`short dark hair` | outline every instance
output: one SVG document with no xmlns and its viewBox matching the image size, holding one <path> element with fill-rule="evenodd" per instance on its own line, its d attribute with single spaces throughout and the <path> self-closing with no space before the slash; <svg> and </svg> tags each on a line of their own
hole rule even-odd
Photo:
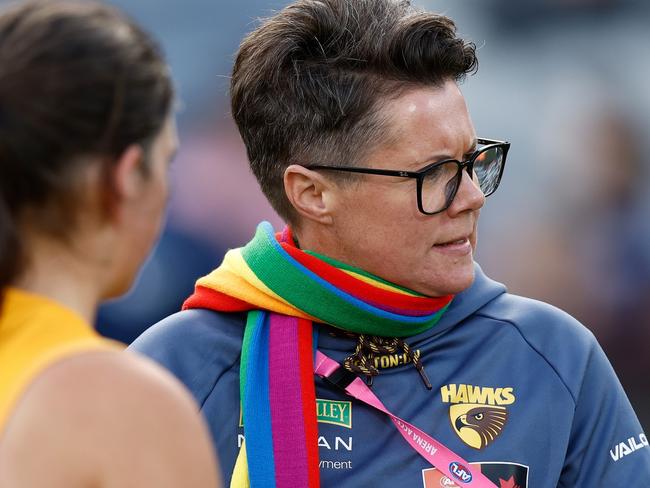
<svg viewBox="0 0 650 488">
<path fill-rule="evenodd" d="M 168 68 L 156 43 L 132 21 L 113 8 L 90 1 L 55 0 L 22 2 L 0 11 L 0 291 L 17 276 L 22 262 L 21 240 L 17 220 L 25 208 L 61 207 L 53 221 L 49 212 L 42 227 L 64 234 L 73 218 L 75 202 L 71 190 L 81 164 L 91 159 L 110 165 L 130 144 L 139 143 L 146 147 L 161 130 L 172 105 L 173 88 Z"/>
<path fill-rule="evenodd" d="M 337 165 L 355 164 L 386 135 L 385 124 L 377 112 L 384 102 L 415 86 L 439 86 L 448 79 L 459 81 L 478 68 L 474 44 L 457 38 L 455 24 L 448 17 L 415 9 L 409 1 L 389 0 L 298 0 L 266 20 L 243 40 L 236 58 L 231 83 L 232 113 L 244 141 L 252 170 L 267 198 L 278 213 L 289 222 L 294 221 L 295 213 L 285 194 L 283 183 L 284 170 L 291 164 L 315 163 Z"/>
</svg>

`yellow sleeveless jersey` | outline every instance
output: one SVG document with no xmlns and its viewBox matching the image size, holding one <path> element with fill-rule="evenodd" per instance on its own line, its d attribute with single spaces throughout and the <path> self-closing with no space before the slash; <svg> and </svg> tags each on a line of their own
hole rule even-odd
<svg viewBox="0 0 650 488">
<path fill-rule="evenodd" d="M 73 311 L 48 298 L 13 288 L 5 290 L 4 298 L 0 310 L 0 437 L 4 429 L 14 407 L 26 389 L 42 371 L 57 361 L 80 352 L 97 349 L 118 349 L 117 344 L 102 338 L 84 319 Z"/>
</svg>

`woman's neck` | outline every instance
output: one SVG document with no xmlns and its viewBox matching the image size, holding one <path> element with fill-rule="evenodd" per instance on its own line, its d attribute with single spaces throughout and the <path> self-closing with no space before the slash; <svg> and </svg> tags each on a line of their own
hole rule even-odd
<svg viewBox="0 0 650 488">
<path fill-rule="evenodd" d="M 98 272 L 98 267 L 86 253 L 81 245 L 61 242 L 53 238 L 32 236 L 25 248 L 25 267 L 18 279 L 14 281 L 13 285 L 19 288 L 48 297 L 71 309 L 80 315 L 89 323 L 93 323 L 95 317 L 96 309 L 100 299 L 103 282 Z"/>
</svg>

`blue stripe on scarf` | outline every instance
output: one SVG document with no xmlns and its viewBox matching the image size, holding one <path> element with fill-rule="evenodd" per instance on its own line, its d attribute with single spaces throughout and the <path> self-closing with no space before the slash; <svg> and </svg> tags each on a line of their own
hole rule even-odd
<svg viewBox="0 0 650 488">
<path fill-rule="evenodd" d="M 250 334 L 249 350 L 245 384 L 245 397 L 243 402 L 244 428 L 249 475 L 251 487 L 270 488 L 276 488 L 272 432 L 269 384 L 269 338 L 270 330 L 268 313 L 259 313 L 257 320 L 246 328 L 252 327 Z"/>
</svg>

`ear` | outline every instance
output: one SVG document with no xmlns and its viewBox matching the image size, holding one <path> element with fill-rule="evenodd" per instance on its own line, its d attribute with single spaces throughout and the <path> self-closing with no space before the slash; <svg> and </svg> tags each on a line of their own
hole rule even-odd
<svg viewBox="0 0 650 488">
<path fill-rule="evenodd" d="M 108 219 L 121 221 L 124 210 L 130 201 L 134 200 L 139 194 L 141 190 L 143 175 L 141 166 L 144 161 L 144 152 L 140 145 L 132 144 L 126 148 L 116 161 L 111 164 L 106 175 L 100 183 L 103 187 L 100 191 L 104 201 L 103 205 L 105 214 Z"/>
<path fill-rule="evenodd" d="M 333 221 L 331 214 L 332 207 L 332 183 L 326 179 L 319 173 L 299 165 L 289 165 L 284 172 L 284 187 L 287 197 L 297 212 L 304 218 L 323 224 L 331 224 Z"/>
<path fill-rule="evenodd" d="M 132 144 L 125 149 L 113 166 L 113 172 L 112 176 L 113 182 L 113 188 L 118 201 L 127 201 L 133 199 L 139 194 L 143 178 L 143 174 L 141 165 L 143 164 L 144 154 L 142 147 L 136 144 Z"/>
</svg>

